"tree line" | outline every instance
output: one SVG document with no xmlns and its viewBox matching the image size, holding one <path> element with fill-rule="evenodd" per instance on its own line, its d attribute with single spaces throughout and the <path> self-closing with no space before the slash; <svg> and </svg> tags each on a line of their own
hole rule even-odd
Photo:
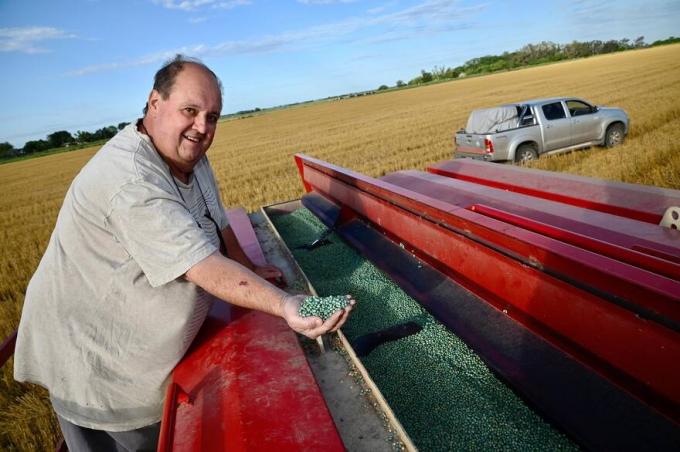
<svg viewBox="0 0 680 452">
<path fill-rule="evenodd" d="M 74 134 L 64 130 L 54 132 L 46 136 L 46 139 L 35 140 L 29 141 L 24 144 L 23 148 L 15 149 L 11 143 L 7 142 L 0 143 L 0 159 L 4 159 L 11 158 L 23 155 L 29 155 L 45 151 L 61 148 L 75 148 L 87 146 L 87 145 L 112 138 L 115 134 L 129 124 L 128 122 L 122 122 L 115 126 L 113 125 L 101 128 L 93 132 L 85 131 L 78 131 Z"/>
<path fill-rule="evenodd" d="M 449 80 L 474 75 L 478 75 L 528 66 L 622 51 L 675 43 L 680 42 L 680 38 L 672 36 L 664 40 L 655 41 L 651 44 L 646 44 L 642 35 L 632 41 L 627 38 L 616 40 L 602 41 L 598 40 L 582 42 L 577 41 L 567 44 L 559 44 L 548 41 L 544 41 L 537 44 L 528 44 L 520 49 L 513 52 L 505 52 L 500 55 L 491 55 L 474 58 L 457 67 L 435 66 L 431 71 L 421 70 L 420 74 L 406 83 L 400 79 L 396 82 L 395 87 L 403 87 L 409 85 L 417 85 L 434 81 Z M 389 88 L 385 85 L 381 85 L 378 92 Z"/>
<path fill-rule="evenodd" d="M 398 80 L 393 88 L 383 84 L 376 90 L 329 97 L 335 99 L 372 94 L 376 92 L 437 81 L 449 80 L 534 65 L 628 50 L 676 43 L 680 43 L 680 37 L 671 37 L 648 44 L 644 40 L 644 36 L 640 36 L 634 40 L 627 39 L 603 41 L 598 40 L 582 42 L 577 41 L 567 44 L 558 44 L 547 40 L 536 44 L 528 44 L 515 52 L 505 52 L 500 55 L 490 55 L 474 58 L 457 67 L 435 66 L 431 71 L 421 70 L 421 74 L 406 82 Z M 29 141 L 20 149 L 16 149 L 8 142 L 0 142 L 0 160 L 66 147 L 75 149 L 97 142 L 109 139 L 129 123 L 123 122 L 115 126 L 104 127 L 93 132 L 78 131 L 73 135 L 64 129 L 50 134 L 45 139 Z M 236 115 L 263 111 L 259 107 L 255 109 L 240 111 Z"/>
</svg>

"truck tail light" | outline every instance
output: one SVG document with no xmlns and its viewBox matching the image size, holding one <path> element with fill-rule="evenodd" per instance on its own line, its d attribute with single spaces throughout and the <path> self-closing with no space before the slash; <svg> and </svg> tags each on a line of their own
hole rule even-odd
<svg viewBox="0 0 680 452">
<path fill-rule="evenodd" d="M 491 154 L 494 152 L 494 148 L 493 143 L 490 138 L 485 138 L 484 142 L 485 144 L 485 151 L 487 154 Z"/>
</svg>

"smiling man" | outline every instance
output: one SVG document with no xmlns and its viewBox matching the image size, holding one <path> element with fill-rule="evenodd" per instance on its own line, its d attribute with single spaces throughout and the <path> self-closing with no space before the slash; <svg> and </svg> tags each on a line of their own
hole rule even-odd
<svg viewBox="0 0 680 452">
<path fill-rule="evenodd" d="M 195 64 L 185 64 L 178 67 L 168 66 L 166 73 L 162 73 L 158 76 L 145 109 L 145 116 L 140 125 L 141 130 L 153 139 L 154 144 L 175 177 L 186 183 L 195 166 L 205 154 L 212 142 L 222 107 L 221 90 L 217 77 L 205 67 Z"/>
<path fill-rule="evenodd" d="M 261 278 L 281 275 L 275 267 L 247 268 L 224 256 L 240 252 L 227 224 L 213 172 L 205 155 L 213 140 L 222 105 L 221 85 L 215 74 L 199 62 L 179 56 L 158 71 L 142 119 L 128 126 L 101 148 L 76 177 L 66 195 L 45 254 L 27 288 L 16 347 L 14 373 L 16 380 L 37 383 L 47 388 L 70 451 L 156 450 L 165 387 L 169 374 L 191 344 L 213 302 L 219 300 L 281 316 L 293 330 L 312 338 L 341 327 L 355 302 L 324 322 L 318 318 L 302 318 L 298 312 L 303 296 L 291 296 Z"/>
</svg>

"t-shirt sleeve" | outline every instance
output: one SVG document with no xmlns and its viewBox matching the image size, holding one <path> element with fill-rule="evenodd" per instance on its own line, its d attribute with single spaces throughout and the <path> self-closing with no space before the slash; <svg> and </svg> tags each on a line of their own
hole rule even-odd
<svg viewBox="0 0 680 452">
<path fill-rule="evenodd" d="M 110 213 L 107 217 L 107 224 L 111 232 L 141 268 L 152 287 L 158 287 L 181 276 L 193 266 L 213 253 L 217 250 L 189 212 L 176 196 L 146 181 L 125 184 L 112 200 Z"/>
</svg>

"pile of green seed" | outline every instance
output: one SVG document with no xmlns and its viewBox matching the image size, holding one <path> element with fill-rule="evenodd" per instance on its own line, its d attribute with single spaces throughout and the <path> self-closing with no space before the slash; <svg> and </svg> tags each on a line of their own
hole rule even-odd
<svg viewBox="0 0 680 452">
<path fill-rule="evenodd" d="M 350 341 L 360 336 L 408 321 L 415 321 L 424 327 L 419 333 L 378 347 L 361 360 L 412 439 L 420 450 L 435 451 L 462 450 L 504 450 L 541 451 L 578 450 L 577 446 L 547 423 L 518 398 L 513 391 L 497 378 L 474 352 L 405 293 L 378 269 L 335 236 L 331 244 L 312 250 L 294 250 L 295 257 L 320 295 L 338 293 L 350 293 L 359 301 L 342 329 Z M 326 228 L 307 209 L 301 209 L 293 213 L 272 218 L 290 249 L 310 242 Z"/>
<path fill-rule="evenodd" d="M 314 296 L 310 296 L 305 299 L 300 308 L 299 314 L 303 317 L 308 317 L 312 316 L 319 317 L 324 321 L 330 317 L 336 312 L 346 307 L 349 303 L 349 299 L 345 296 L 330 296 L 324 297 Z"/>
</svg>

